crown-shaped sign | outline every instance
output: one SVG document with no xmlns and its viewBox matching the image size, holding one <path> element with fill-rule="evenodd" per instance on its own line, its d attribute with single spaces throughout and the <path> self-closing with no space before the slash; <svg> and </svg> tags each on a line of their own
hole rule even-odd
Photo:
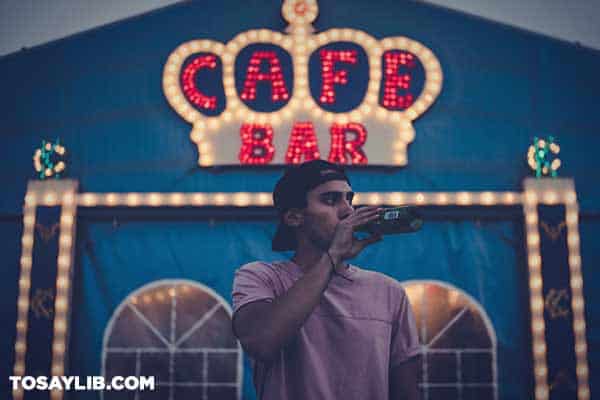
<svg viewBox="0 0 600 400">
<path fill-rule="evenodd" d="M 378 40 L 363 31 L 352 29 L 333 29 L 315 34 L 312 25 L 318 14 L 317 0 L 285 0 L 282 7 L 282 15 L 289 24 L 285 34 L 265 29 L 247 31 L 239 34 L 226 44 L 211 40 L 194 40 L 181 44 L 170 55 L 164 68 L 163 89 L 168 101 L 178 114 L 193 126 L 190 136 L 198 149 L 198 162 L 201 166 L 224 165 L 265 165 L 298 163 L 315 158 L 323 158 L 341 164 L 398 166 L 407 165 L 407 145 L 414 140 L 415 133 L 412 122 L 429 108 L 441 91 L 443 77 L 440 63 L 432 51 L 417 41 L 401 36 Z"/>
</svg>

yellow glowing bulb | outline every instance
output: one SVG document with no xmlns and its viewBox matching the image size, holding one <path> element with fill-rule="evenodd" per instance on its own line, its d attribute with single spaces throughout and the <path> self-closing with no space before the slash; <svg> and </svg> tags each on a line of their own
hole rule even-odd
<svg viewBox="0 0 600 400">
<path fill-rule="evenodd" d="M 579 267 L 581 263 L 581 257 L 578 255 L 573 255 L 569 256 L 569 264 L 573 267 Z"/>
<path fill-rule="evenodd" d="M 55 192 L 48 192 L 44 197 L 44 202 L 48 205 L 53 205 L 57 200 L 57 196 Z"/>
<path fill-rule="evenodd" d="M 66 324 L 64 320 L 60 320 L 62 321 L 57 321 L 55 326 L 56 330 L 56 331 L 61 332 L 65 332 L 66 330 Z"/>
<path fill-rule="evenodd" d="M 526 222 L 531 225 L 536 224 L 538 220 L 537 214 L 535 213 L 527 213 L 526 216 Z"/>
<path fill-rule="evenodd" d="M 506 193 L 503 198 L 504 203 L 507 204 L 513 204 L 515 201 L 515 195 L 512 193 Z"/>
<path fill-rule="evenodd" d="M 29 215 L 24 216 L 24 225 L 29 227 L 33 226 L 34 222 L 35 222 L 35 218 L 33 215 L 29 214 Z"/>
<path fill-rule="evenodd" d="M 580 386 L 577 391 L 579 400 L 585 400 L 589 399 L 590 395 L 590 392 L 589 387 L 585 386 Z"/>
<path fill-rule="evenodd" d="M 462 192 L 457 195 L 457 200 L 458 204 L 465 205 L 467 205 L 471 204 L 471 194 L 467 192 Z"/>
<path fill-rule="evenodd" d="M 587 346 L 585 342 L 580 342 L 576 344 L 575 349 L 576 353 L 579 354 L 583 354 L 587 353 Z"/>
<path fill-rule="evenodd" d="M 539 245 L 540 241 L 540 239 L 539 234 L 535 233 L 532 233 L 527 235 L 527 242 L 529 246 L 535 246 Z"/>
<path fill-rule="evenodd" d="M 21 332 L 21 333 L 25 331 L 27 327 L 27 322 L 24 320 L 19 320 L 16 325 L 17 331 Z"/>
<path fill-rule="evenodd" d="M 573 325 L 573 327 L 575 330 L 575 332 L 581 332 L 585 331 L 585 322 L 582 318 L 581 320 L 577 320 Z"/>
<path fill-rule="evenodd" d="M 219 194 L 214 195 L 214 203 L 217 205 L 224 205 L 227 203 L 228 199 L 227 195 L 226 195 L 222 193 L 217 193 Z"/>
<path fill-rule="evenodd" d="M 127 205 L 131 206 L 135 206 L 139 204 L 140 202 L 140 196 L 136 193 L 131 193 L 127 195 L 126 199 Z"/>
<path fill-rule="evenodd" d="M 16 342 L 15 346 L 15 350 L 20 353 L 22 353 L 25 351 L 26 347 L 25 342 L 21 340 L 20 340 Z"/>
<path fill-rule="evenodd" d="M 157 206 L 161 205 L 162 201 L 161 195 L 157 193 L 152 193 L 147 196 L 148 203 L 152 206 Z"/>
<path fill-rule="evenodd" d="M 389 195 L 390 203 L 395 205 L 399 205 L 403 204 L 404 200 L 404 195 L 401 193 L 393 193 Z"/>
<path fill-rule="evenodd" d="M 547 386 L 540 386 L 542 387 L 537 387 L 535 392 L 536 398 L 536 400 L 540 400 L 547 399 L 548 397 L 549 390 L 548 390 Z"/>
<path fill-rule="evenodd" d="M 28 299 L 26 298 L 20 298 L 18 302 L 18 307 L 20 311 L 25 311 L 28 309 L 29 303 Z"/>
<path fill-rule="evenodd" d="M 250 197 L 248 193 L 238 193 L 234 195 L 233 203 L 237 206 L 247 206 L 250 202 Z"/>
<path fill-rule="evenodd" d="M 69 284 L 68 279 L 64 277 L 60 277 L 62 278 L 57 279 L 57 287 L 63 289 L 61 288 L 66 288 Z"/>
<path fill-rule="evenodd" d="M 544 194 L 544 198 L 545 202 L 550 203 L 550 204 L 554 203 L 558 200 L 558 196 L 556 192 L 553 191 L 549 191 Z"/>
<path fill-rule="evenodd" d="M 73 216 L 71 215 L 63 215 L 61 218 L 61 224 L 64 225 L 72 225 L 73 223 Z"/>
<path fill-rule="evenodd" d="M 52 375 L 55 376 L 62 376 L 64 373 L 64 369 L 60 366 L 56 365 L 52 367 Z M 62 396 L 62 392 L 54 392 L 51 394 L 57 394 L 57 396 L 52 396 L 54 397 L 61 398 Z M 63 353 L 65 351 L 63 351 L 59 353 Z"/>
<path fill-rule="evenodd" d="M 36 204 L 37 199 L 35 195 L 31 194 L 27 194 L 25 197 L 25 204 L 29 206 L 32 206 Z"/>
<path fill-rule="evenodd" d="M 531 306 L 534 312 L 540 312 L 543 308 L 543 302 L 541 298 L 541 296 L 535 296 L 531 303 Z"/>
<path fill-rule="evenodd" d="M 117 204 L 118 200 L 118 198 L 116 194 L 114 193 L 110 193 L 105 196 L 106 201 L 107 205 L 112 206 Z"/>
<path fill-rule="evenodd" d="M 534 347 L 534 353 L 539 356 L 545 354 L 546 352 L 546 345 L 542 342 L 537 344 Z"/>
<path fill-rule="evenodd" d="M 369 204 L 372 205 L 377 205 L 381 203 L 381 199 L 379 195 L 377 194 L 373 194 L 369 196 Z"/>
<path fill-rule="evenodd" d="M 32 263 L 32 259 L 31 256 L 29 256 L 23 255 L 21 258 L 20 263 L 21 261 L 21 266 L 24 268 L 30 268 Z"/>
<path fill-rule="evenodd" d="M 258 204 L 262 206 L 266 206 L 271 205 L 272 201 L 272 199 L 270 195 L 266 193 L 259 193 L 257 196 L 257 200 Z"/>
<path fill-rule="evenodd" d="M 566 216 L 566 220 L 567 224 L 576 224 L 578 219 L 578 216 L 576 212 L 568 212 Z"/>
<path fill-rule="evenodd" d="M 567 237 L 567 239 L 569 247 L 576 247 L 579 245 L 580 241 L 579 236 L 575 234 L 569 233 Z"/>
<path fill-rule="evenodd" d="M 197 205 L 203 205 L 206 203 L 206 199 L 205 195 L 199 193 L 195 193 L 197 194 L 192 195 L 192 204 Z"/>
<path fill-rule="evenodd" d="M 57 311 L 64 311 L 66 308 L 67 304 L 65 299 L 64 298 L 60 298 L 56 300 L 56 307 Z"/>
<path fill-rule="evenodd" d="M 583 282 L 581 276 L 573 276 L 570 280 L 571 288 L 574 289 L 580 289 L 582 288 L 582 284 Z"/>
<path fill-rule="evenodd" d="M 185 199 L 183 194 L 181 193 L 172 193 L 169 199 L 170 203 L 170 204 L 178 206 L 179 205 L 183 204 L 183 203 Z"/>
<path fill-rule="evenodd" d="M 537 200 L 537 195 L 535 192 L 529 191 L 525 194 L 525 198 L 526 202 L 531 203 L 535 203 Z"/>
<path fill-rule="evenodd" d="M 532 255 L 530 256 L 529 257 L 529 262 L 530 266 L 535 267 L 539 266 L 541 263 L 541 257 L 538 255 Z"/>
<path fill-rule="evenodd" d="M 87 206 L 91 206 L 96 205 L 98 200 L 97 199 L 96 195 L 88 193 L 81 195 L 83 205 Z"/>
<path fill-rule="evenodd" d="M 439 193 L 436 197 L 436 202 L 439 204 L 447 204 L 449 200 L 448 197 L 449 196 L 445 193 Z"/>
<path fill-rule="evenodd" d="M 485 192 L 481 194 L 481 200 L 483 204 L 485 204 L 490 205 L 495 203 L 495 195 L 490 192 Z"/>
<path fill-rule="evenodd" d="M 29 234 L 28 235 L 24 235 L 22 238 L 22 247 L 25 248 L 31 248 L 33 244 L 33 235 Z"/>
</svg>

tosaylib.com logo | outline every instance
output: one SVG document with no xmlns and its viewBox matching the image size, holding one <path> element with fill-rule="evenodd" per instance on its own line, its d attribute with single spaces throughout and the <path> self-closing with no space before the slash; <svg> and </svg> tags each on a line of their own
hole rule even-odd
<svg viewBox="0 0 600 400">
<path fill-rule="evenodd" d="M 9 376 L 13 391 L 23 390 L 26 391 L 32 391 L 36 390 L 41 391 L 51 390 L 70 391 L 94 391 L 111 390 L 120 391 L 125 390 L 134 391 L 155 390 L 155 376 L 114 376 L 108 380 L 102 376 L 88 376 L 84 377 L 74 376 Z"/>
</svg>

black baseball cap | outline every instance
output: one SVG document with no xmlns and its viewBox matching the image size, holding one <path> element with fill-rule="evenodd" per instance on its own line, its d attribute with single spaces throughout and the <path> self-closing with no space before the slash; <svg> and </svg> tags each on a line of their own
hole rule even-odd
<svg viewBox="0 0 600 400">
<path fill-rule="evenodd" d="M 297 245 L 296 235 L 293 228 L 285 224 L 283 220 L 283 216 L 285 212 L 292 208 L 305 208 L 307 205 L 307 193 L 316 187 L 326 182 L 334 180 L 345 180 L 350 186 L 350 181 L 346 175 L 342 166 L 319 159 L 309 161 L 289 168 L 279 180 L 276 184 L 273 193 L 273 203 L 277 210 L 280 220 L 278 228 L 272 241 L 272 249 L 275 251 L 283 251 L 294 250 Z"/>
</svg>

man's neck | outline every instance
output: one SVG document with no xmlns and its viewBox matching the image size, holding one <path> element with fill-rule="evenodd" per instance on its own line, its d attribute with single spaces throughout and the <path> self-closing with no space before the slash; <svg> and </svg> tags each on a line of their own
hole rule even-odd
<svg viewBox="0 0 600 400">
<path fill-rule="evenodd" d="M 293 257 L 292 256 L 292 261 L 300 267 L 306 272 L 310 270 L 314 267 L 323 256 L 327 257 L 326 251 L 309 245 L 305 245 L 299 244 L 299 245 Z M 344 262 L 340 262 L 335 268 L 336 272 L 342 272 L 347 268 L 347 264 Z"/>
</svg>

